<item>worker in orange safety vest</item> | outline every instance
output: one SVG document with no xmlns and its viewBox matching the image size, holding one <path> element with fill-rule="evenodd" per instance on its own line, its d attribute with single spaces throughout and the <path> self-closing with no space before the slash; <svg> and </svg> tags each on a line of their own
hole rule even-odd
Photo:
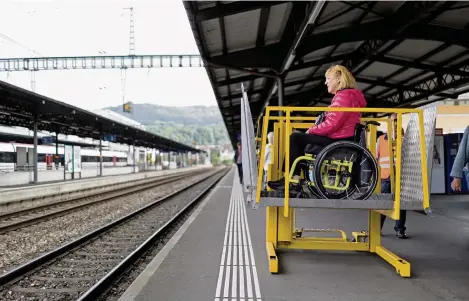
<svg viewBox="0 0 469 301">
<path fill-rule="evenodd" d="M 384 134 L 379 136 L 377 142 L 377 149 L 376 153 L 378 164 L 380 167 L 381 189 L 381 193 L 391 193 L 390 161 L 389 146 L 388 134 Z M 405 233 L 406 229 L 405 225 L 406 221 L 406 211 L 401 209 L 400 214 L 400 219 L 396 221 L 394 229 L 396 232 L 396 236 L 401 239 L 406 239 L 407 235 Z M 393 113 L 391 117 L 392 121 L 393 138 L 395 138 L 397 133 L 397 115 Z M 381 228 L 383 227 L 386 217 L 385 215 L 381 215 Z M 394 164 L 396 160 L 395 157 L 395 147 L 393 144 L 392 151 L 393 149 Z M 402 129 L 402 136 L 404 136 L 404 130 Z"/>
</svg>

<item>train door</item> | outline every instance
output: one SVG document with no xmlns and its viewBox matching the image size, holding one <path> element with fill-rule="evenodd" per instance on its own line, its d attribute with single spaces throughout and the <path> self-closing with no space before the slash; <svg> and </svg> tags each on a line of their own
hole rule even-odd
<svg viewBox="0 0 469 301">
<path fill-rule="evenodd" d="M 47 165 L 47 170 L 52 170 L 53 159 L 53 155 L 51 155 L 47 154 L 45 157 L 46 167 Z"/>
<path fill-rule="evenodd" d="M 113 166 L 116 167 L 117 158 L 114 156 L 112 158 Z"/>
</svg>

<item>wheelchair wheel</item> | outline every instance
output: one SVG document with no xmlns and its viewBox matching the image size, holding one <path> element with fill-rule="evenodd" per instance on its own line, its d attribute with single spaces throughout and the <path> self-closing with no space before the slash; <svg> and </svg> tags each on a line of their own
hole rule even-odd
<svg viewBox="0 0 469 301">
<path fill-rule="evenodd" d="M 329 145 L 322 150 L 317 156 L 314 168 L 314 182 L 316 186 L 316 190 L 321 198 L 330 199 L 351 199 L 364 200 L 370 197 L 377 185 L 378 171 L 378 167 L 376 161 L 371 153 L 365 148 L 355 142 L 347 141 L 340 141 Z"/>
<path fill-rule="evenodd" d="M 301 166 L 303 170 L 303 172 L 307 181 L 307 185 L 306 186 L 310 195 L 315 198 L 322 198 L 318 192 L 315 186 L 314 176 L 314 172 L 315 160 L 311 160 L 311 161 L 304 162 Z"/>
</svg>

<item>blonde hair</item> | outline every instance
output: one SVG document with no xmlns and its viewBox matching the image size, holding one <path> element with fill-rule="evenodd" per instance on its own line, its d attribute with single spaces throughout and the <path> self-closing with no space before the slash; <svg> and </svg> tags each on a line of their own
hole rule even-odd
<svg viewBox="0 0 469 301">
<path fill-rule="evenodd" d="M 269 132 L 267 136 L 268 142 L 271 144 L 275 143 L 274 142 L 274 134 L 273 132 Z"/>
<path fill-rule="evenodd" d="M 329 68 L 325 73 L 326 76 L 331 75 L 337 78 L 338 76 L 339 80 L 339 91 L 340 89 L 349 88 L 356 88 L 356 80 L 347 68 L 341 65 L 334 65 Z"/>
</svg>

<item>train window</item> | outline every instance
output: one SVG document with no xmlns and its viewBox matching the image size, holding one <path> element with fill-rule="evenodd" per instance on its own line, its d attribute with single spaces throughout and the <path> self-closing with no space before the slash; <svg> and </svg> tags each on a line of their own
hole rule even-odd
<svg viewBox="0 0 469 301">
<path fill-rule="evenodd" d="M 14 163 L 16 162 L 15 153 L 9 152 L 0 152 L 0 163 Z"/>
</svg>

